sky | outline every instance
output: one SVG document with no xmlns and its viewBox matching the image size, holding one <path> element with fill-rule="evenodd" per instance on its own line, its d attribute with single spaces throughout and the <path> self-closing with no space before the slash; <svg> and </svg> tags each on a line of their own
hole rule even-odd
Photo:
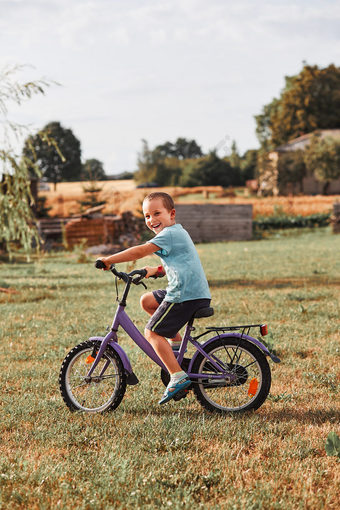
<svg viewBox="0 0 340 510">
<path fill-rule="evenodd" d="M 19 107 L 14 104 L 10 104 L 9 119 L 29 126 L 34 133 L 51 121 L 59 121 L 63 127 L 71 129 L 81 143 L 82 159 L 96 158 L 102 161 L 107 175 L 136 170 L 138 155 L 144 138 L 152 148 L 167 141 L 173 142 L 179 137 L 196 140 L 204 152 L 216 149 L 221 157 L 230 153 L 232 141 L 236 141 L 240 153 L 259 146 L 256 136 L 254 115 L 260 114 L 263 106 L 279 95 L 285 83 L 284 77 L 300 73 L 304 62 L 324 68 L 331 63 L 340 66 L 340 0 L 66 0 L 0 0 L 0 71 L 15 65 L 28 65 L 15 76 L 21 81 L 43 78 L 60 83 L 50 86 L 44 96 L 37 96 Z"/>
</svg>

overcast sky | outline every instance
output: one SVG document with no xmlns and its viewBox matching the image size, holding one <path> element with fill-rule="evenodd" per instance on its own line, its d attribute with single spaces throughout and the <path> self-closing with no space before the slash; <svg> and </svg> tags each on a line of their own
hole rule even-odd
<svg viewBox="0 0 340 510">
<path fill-rule="evenodd" d="M 302 61 L 324 67 L 331 63 L 340 65 L 340 0 L 60 0 L 0 0 L 0 68 L 15 64 L 30 64 L 35 67 L 22 73 L 19 77 L 33 79 L 45 77 L 58 82 L 63 86 L 52 86 L 45 96 L 36 97 L 19 109 L 13 106 L 11 119 L 32 125 L 33 129 L 39 129 L 51 121 L 60 121 L 64 127 L 71 128 L 81 143 L 83 159 L 96 158 L 102 161 L 108 174 L 136 169 L 137 154 L 142 148 L 141 140 L 146 138 L 151 148 L 166 141 L 175 141 L 179 136 L 196 140 L 205 152 L 218 146 L 220 156 L 227 154 L 234 138 L 241 152 L 258 147 L 255 131 L 254 115 L 260 113 L 262 106 L 278 96 L 284 85 L 284 76 L 296 74 L 302 69 Z"/>
</svg>

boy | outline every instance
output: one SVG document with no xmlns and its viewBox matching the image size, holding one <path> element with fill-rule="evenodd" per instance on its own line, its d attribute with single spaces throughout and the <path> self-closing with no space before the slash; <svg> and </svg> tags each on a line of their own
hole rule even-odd
<svg viewBox="0 0 340 510">
<path fill-rule="evenodd" d="M 211 298 L 207 281 L 195 247 L 189 235 L 180 224 L 176 224 L 175 217 L 176 213 L 173 200 L 168 194 L 161 192 L 155 192 L 146 196 L 143 202 L 143 213 L 147 227 L 156 234 L 152 240 L 142 245 L 132 247 L 108 257 L 101 258 L 108 270 L 111 264 L 136 260 L 155 253 L 161 258 L 168 281 L 167 291 L 159 290 L 144 294 L 141 299 L 141 307 L 151 316 L 145 328 L 145 336 L 170 373 L 171 379 L 162 398 L 158 403 L 163 404 L 171 399 L 181 390 L 189 386 L 191 382 L 176 360 L 172 347 L 165 337 L 170 338 L 172 343 L 178 345 L 181 340 L 179 331 L 188 321 L 197 310 L 209 306 Z M 146 278 L 154 275 L 160 271 L 160 267 L 145 266 L 147 273 Z"/>
</svg>

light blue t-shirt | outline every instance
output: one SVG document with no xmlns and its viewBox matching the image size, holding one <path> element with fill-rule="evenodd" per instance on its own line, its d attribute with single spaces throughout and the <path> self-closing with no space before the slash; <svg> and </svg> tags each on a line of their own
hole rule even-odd
<svg viewBox="0 0 340 510">
<path fill-rule="evenodd" d="M 168 279 L 168 283 L 166 301 L 178 303 L 180 302 L 197 299 L 210 299 L 211 297 L 208 284 L 197 252 L 191 237 L 181 224 L 176 224 L 166 227 L 149 242 L 161 248 L 155 253 L 160 257 Z"/>
</svg>

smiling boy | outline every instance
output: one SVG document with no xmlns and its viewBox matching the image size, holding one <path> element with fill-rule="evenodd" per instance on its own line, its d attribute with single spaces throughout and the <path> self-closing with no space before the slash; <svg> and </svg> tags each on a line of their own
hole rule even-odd
<svg viewBox="0 0 340 510">
<path fill-rule="evenodd" d="M 156 234 L 153 239 L 142 245 L 136 246 L 102 259 L 108 270 L 111 264 L 136 260 L 152 254 L 159 255 L 169 282 L 166 290 L 158 290 L 144 294 L 141 299 L 141 307 L 151 316 L 145 328 L 145 336 L 170 373 L 171 379 L 162 398 L 159 403 L 163 404 L 173 398 L 177 393 L 192 384 L 187 375 L 181 368 L 174 355 L 172 347 L 165 338 L 170 338 L 174 344 L 181 342 L 179 331 L 188 321 L 199 308 L 209 307 L 211 298 L 207 281 L 196 249 L 187 231 L 175 221 L 176 213 L 173 200 L 170 195 L 162 192 L 155 192 L 146 196 L 143 202 L 143 213 L 147 227 Z M 156 274 L 160 271 L 160 267 L 146 266 L 147 278 Z"/>
</svg>

